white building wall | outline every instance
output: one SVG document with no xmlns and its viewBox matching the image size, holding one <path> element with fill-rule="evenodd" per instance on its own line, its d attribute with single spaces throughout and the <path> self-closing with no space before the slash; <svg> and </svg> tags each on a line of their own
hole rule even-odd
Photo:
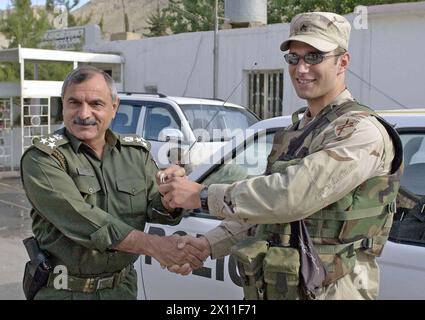
<svg viewBox="0 0 425 320">
<path fill-rule="evenodd" d="M 242 29 L 226 30 L 220 31 L 219 54 L 219 86 L 218 91 L 220 99 L 228 99 L 235 103 L 247 105 L 247 84 L 246 73 L 252 70 L 265 70 L 280 69 L 287 68 L 283 59 L 283 52 L 271 48 L 278 48 L 285 36 L 289 32 L 288 25 L 276 24 L 254 29 Z M 234 92 L 231 97 L 232 90 Z"/>
<path fill-rule="evenodd" d="M 425 2 L 368 7 L 369 16 L 367 29 L 353 29 L 349 49 L 352 58 L 350 69 L 357 75 L 378 89 L 373 88 L 352 74 L 347 73 L 347 85 L 357 100 L 376 109 L 386 109 L 424 107 L 423 99 L 425 64 L 425 44 L 424 40 L 425 22 Z M 144 92 L 146 86 L 156 85 L 159 92 L 169 95 L 209 97 L 213 96 L 213 32 L 198 32 L 154 38 L 126 41 L 116 41 L 90 47 L 91 51 L 120 53 L 125 57 L 124 86 L 125 91 Z M 219 30 L 219 78 L 218 97 L 236 103 L 246 105 L 247 97 L 246 70 L 284 69 L 284 85 L 283 114 L 289 114 L 306 104 L 299 99 L 292 88 L 283 55 L 279 48 L 280 43 L 289 36 L 289 24 L 275 24 L 257 28 L 225 30 Z M 352 22 L 358 16 L 351 14 L 346 17 Z M 378 91 L 383 91 L 388 97 Z"/>
<path fill-rule="evenodd" d="M 127 41 L 115 41 L 96 47 L 96 51 L 109 52 L 116 52 L 122 54 L 125 60 L 124 73 L 124 85 L 125 91 L 136 92 L 145 92 L 145 86 L 157 85 L 159 91 L 168 95 L 203 96 L 212 96 L 212 71 L 213 59 L 212 55 L 213 45 L 213 34 L 209 32 L 200 32 L 198 33 L 190 33 L 171 36 Z"/>
<path fill-rule="evenodd" d="M 389 93 L 398 101 L 409 107 L 425 107 L 423 91 L 425 86 L 424 72 L 425 74 L 425 15 L 423 11 L 421 15 L 412 14 L 400 17 L 393 16 L 388 19 L 384 17 L 375 19 L 372 23 L 371 34 L 371 42 L 375 44 L 370 57 L 371 62 L 370 64 L 372 72 L 371 83 L 375 81 L 377 86 L 385 88 L 385 92 Z M 382 98 L 382 95 L 378 95 L 370 94 L 370 103 L 374 105 L 385 105 L 389 101 Z M 388 25 L 388 21 L 391 21 L 391 26 Z"/>
<path fill-rule="evenodd" d="M 349 50 L 351 54 L 351 70 L 378 89 L 372 88 L 348 72 L 347 83 L 354 96 L 360 101 L 376 109 L 415 108 L 423 108 L 425 104 L 420 94 L 424 89 L 425 81 L 423 75 L 425 71 L 425 46 L 424 38 L 425 26 L 425 2 L 406 4 L 386 5 L 387 8 L 394 8 L 388 12 L 373 12 L 373 8 L 385 6 L 376 6 L 369 10 L 368 30 L 352 30 L 351 40 Z M 403 8 L 412 8 L 406 11 L 397 11 Z M 346 17 L 352 22 L 353 14 Z M 383 91 L 387 96 L 377 90 Z"/>
</svg>

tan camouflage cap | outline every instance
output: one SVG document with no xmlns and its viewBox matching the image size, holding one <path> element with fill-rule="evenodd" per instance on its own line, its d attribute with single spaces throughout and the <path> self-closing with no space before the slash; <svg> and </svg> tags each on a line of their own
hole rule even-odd
<svg viewBox="0 0 425 320">
<path fill-rule="evenodd" d="M 296 15 L 292 20 L 290 26 L 290 37 L 281 44 L 280 48 L 283 52 L 289 50 L 290 41 L 300 41 L 308 44 L 323 52 L 329 52 L 339 47 L 348 50 L 348 45 L 351 27 L 350 24 L 346 18 L 337 14 L 329 12 L 310 12 Z"/>
</svg>

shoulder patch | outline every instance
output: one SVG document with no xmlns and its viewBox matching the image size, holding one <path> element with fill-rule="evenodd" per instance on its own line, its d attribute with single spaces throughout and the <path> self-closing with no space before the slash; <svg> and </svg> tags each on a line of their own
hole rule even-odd
<svg viewBox="0 0 425 320">
<path fill-rule="evenodd" d="M 64 135 L 56 133 L 52 133 L 54 134 L 46 135 L 48 136 L 37 137 L 33 139 L 33 146 L 47 154 L 52 154 L 56 148 L 69 142 L 67 138 Z"/>
<path fill-rule="evenodd" d="M 335 123 L 334 132 L 336 137 L 342 139 L 347 138 L 352 135 L 352 133 L 356 130 L 356 126 L 359 122 L 359 120 L 354 118 L 344 118 L 346 119 L 341 119 L 341 121 L 335 121 Z"/>
<path fill-rule="evenodd" d="M 141 137 L 137 135 L 131 135 L 127 134 L 125 135 L 121 135 L 119 136 L 120 142 L 121 144 L 126 146 L 141 147 L 148 151 L 150 151 L 151 147 L 151 145 L 148 141 Z"/>
</svg>

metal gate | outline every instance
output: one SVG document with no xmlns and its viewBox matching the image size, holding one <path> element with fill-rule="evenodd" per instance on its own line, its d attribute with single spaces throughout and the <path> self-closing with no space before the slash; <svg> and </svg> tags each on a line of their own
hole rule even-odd
<svg viewBox="0 0 425 320">
<path fill-rule="evenodd" d="M 21 104 L 22 108 L 21 113 L 22 115 L 21 119 L 22 135 L 22 153 L 30 146 L 31 146 L 34 138 L 49 134 L 50 132 L 50 98 L 21 98 Z"/>
</svg>

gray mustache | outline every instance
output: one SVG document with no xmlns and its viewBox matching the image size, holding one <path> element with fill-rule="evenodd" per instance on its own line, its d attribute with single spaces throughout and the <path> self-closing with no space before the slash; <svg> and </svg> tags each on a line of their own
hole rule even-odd
<svg viewBox="0 0 425 320">
<path fill-rule="evenodd" d="M 96 120 L 90 119 L 82 119 L 78 117 L 74 119 L 73 123 L 77 125 L 82 125 L 87 126 L 92 125 L 96 125 Z"/>
</svg>

